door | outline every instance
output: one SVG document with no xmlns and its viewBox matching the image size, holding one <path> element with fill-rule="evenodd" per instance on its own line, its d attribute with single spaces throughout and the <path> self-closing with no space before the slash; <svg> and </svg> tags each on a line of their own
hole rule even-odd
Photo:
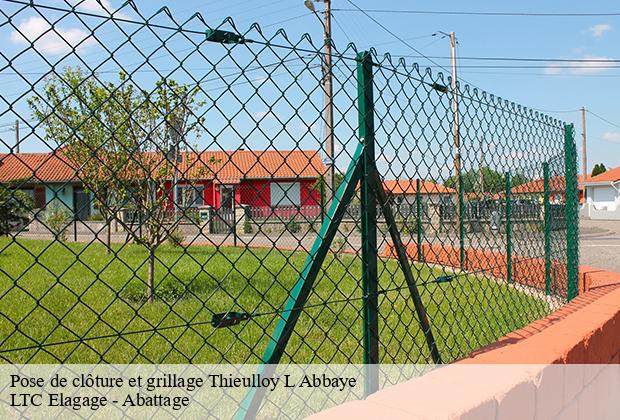
<svg viewBox="0 0 620 420">
<path fill-rule="evenodd" d="M 91 209 L 90 194 L 82 188 L 74 188 L 74 194 L 73 198 L 74 204 L 74 213 L 77 220 L 87 220 L 90 216 L 91 212 L 90 211 Z"/>
</svg>

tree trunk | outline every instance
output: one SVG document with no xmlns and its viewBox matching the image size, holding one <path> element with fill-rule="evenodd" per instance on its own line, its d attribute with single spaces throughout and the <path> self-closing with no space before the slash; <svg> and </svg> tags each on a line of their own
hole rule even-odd
<svg viewBox="0 0 620 420">
<path fill-rule="evenodd" d="M 148 285 L 147 283 L 148 291 L 147 289 L 148 300 L 151 304 L 154 300 L 154 287 L 155 265 L 155 249 L 149 249 L 148 273 Z"/>
<path fill-rule="evenodd" d="M 109 216 L 109 212 L 106 218 L 106 246 L 106 253 L 109 255 L 111 252 L 111 223 L 112 223 L 110 215 Z"/>
</svg>

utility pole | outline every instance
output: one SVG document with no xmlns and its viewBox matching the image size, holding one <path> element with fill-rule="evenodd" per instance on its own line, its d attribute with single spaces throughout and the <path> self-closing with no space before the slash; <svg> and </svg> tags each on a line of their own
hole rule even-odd
<svg viewBox="0 0 620 420">
<path fill-rule="evenodd" d="M 455 32 L 450 32 L 449 37 L 450 37 L 452 76 L 452 95 L 453 117 L 454 121 L 453 126 L 454 146 L 455 148 L 454 157 L 454 161 L 456 181 L 457 207 L 457 216 L 460 215 L 460 201 L 459 203 L 460 191 L 461 164 L 460 145 L 460 136 L 459 127 L 460 123 L 459 119 L 458 100 L 457 72 L 456 51 L 456 39 Z"/>
<path fill-rule="evenodd" d="M 331 33 L 331 0 L 323 0 L 324 6 L 324 17 L 322 23 L 324 31 L 324 63 L 322 69 L 322 81 L 324 93 L 324 121 L 325 127 L 324 140 L 324 144 L 326 155 L 325 161 L 327 168 L 325 176 L 325 200 L 324 204 L 328 209 L 331 204 L 335 189 L 335 164 L 334 141 L 333 118 L 333 110 L 332 55 L 331 48 L 332 44 Z M 320 19 L 311 0 L 305 0 L 303 4 Z"/>
<path fill-rule="evenodd" d="M 334 194 L 335 186 L 334 181 L 335 175 L 334 165 L 335 167 L 333 121 L 333 95 L 332 72 L 332 63 L 331 46 L 332 42 L 331 35 L 331 0 L 324 0 L 324 37 L 325 63 L 323 71 L 325 99 L 324 97 L 325 117 L 325 145 L 327 153 L 327 159 L 328 163 L 326 181 L 327 186 L 326 191 L 326 204 L 329 209 Z"/>
<path fill-rule="evenodd" d="M 15 151 L 16 153 L 20 153 L 20 136 L 19 125 L 19 121 L 17 118 L 15 121 Z"/>
<path fill-rule="evenodd" d="M 455 32 L 446 33 L 441 31 L 438 32 L 450 38 L 451 56 L 452 78 L 451 83 L 452 97 L 453 119 L 454 154 L 455 182 L 456 204 L 456 216 L 459 222 L 459 237 L 462 244 L 463 240 L 462 235 L 462 220 L 460 220 L 461 212 L 461 187 L 460 183 L 461 177 L 461 158 L 460 135 L 459 129 L 460 123 L 458 104 L 457 66 L 456 51 L 457 42 Z"/>
<path fill-rule="evenodd" d="M 586 109 L 584 105 L 581 109 L 582 113 L 582 155 L 583 153 L 582 160 L 582 164 L 583 182 L 585 182 L 588 176 L 587 167 L 587 162 L 586 139 L 586 124 L 585 117 Z M 584 201 L 586 198 L 586 192 L 587 190 L 584 185 Z"/>
<path fill-rule="evenodd" d="M 484 187 L 484 174 L 483 170 L 484 166 L 484 136 L 481 136 L 480 139 L 479 163 L 479 180 L 480 190 L 481 196 L 484 195 L 485 190 Z"/>
</svg>

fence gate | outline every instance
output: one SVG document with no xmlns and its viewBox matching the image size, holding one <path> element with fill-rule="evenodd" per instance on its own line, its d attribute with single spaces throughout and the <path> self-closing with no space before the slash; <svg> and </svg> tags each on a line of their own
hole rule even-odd
<svg viewBox="0 0 620 420">
<path fill-rule="evenodd" d="M 235 213 L 234 209 L 221 207 L 220 209 L 211 209 L 210 226 L 209 233 L 220 234 L 228 234 L 233 232 L 235 228 Z"/>
</svg>

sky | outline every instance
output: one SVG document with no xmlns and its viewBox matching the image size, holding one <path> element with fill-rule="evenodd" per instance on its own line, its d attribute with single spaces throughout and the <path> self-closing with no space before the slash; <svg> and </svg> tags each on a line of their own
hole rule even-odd
<svg viewBox="0 0 620 420">
<path fill-rule="evenodd" d="M 423 11 L 512 12 L 539 13 L 596 13 L 609 15 L 591 16 L 508 16 L 393 13 L 368 12 L 382 27 L 358 10 L 347 0 L 333 0 L 333 38 L 338 50 L 344 50 L 349 42 L 355 43 L 359 51 L 373 47 L 380 53 L 389 52 L 392 56 L 405 55 L 408 63 L 418 62 L 421 67 L 432 66 L 433 72 L 449 70 L 449 40 L 437 33 L 455 31 L 458 39 L 458 77 L 461 83 L 468 83 L 508 100 L 545 112 L 554 117 L 574 124 L 581 157 L 581 106 L 591 111 L 586 114 L 589 171 L 597 163 L 603 163 L 608 167 L 620 166 L 620 111 L 616 92 L 620 87 L 620 64 L 610 60 L 620 59 L 620 6 L 611 2 L 545 1 L 522 0 L 518 2 L 476 1 L 467 2 L 447 0 L 442 2 L 394 1 L 378 3 L 368 0 L 354 0 L 358 8 Z M 271 33 L 282 27 L 291 43 L 299 40 L 304 33 L 309 33 L 317 46 L 321 43 L 322 27 L 316 16 L 308 12 L 302 0 L 267 0 L 259 2 L 236 0 L 210 0 L 165 2 L 157 0 L 136 0 L 140 10 L 146 17 L 166 5 L 177 21 L 183 21 L 198 11 L 207 24 L 216 26 L 230 15 L 239 29 L 248 28 L 254 22 L 259 22 L 264 33 Z M 38 41 L 37 48 L 46 51 L 43 57 L 28 58 L 32 61 L 7 67 L 7 57 L 13 57 L 27 42 L 23 36 L 15 32 L 12 25 L 2 25 L 0 31 L 4 53 L 0 65 L 5 71 L 15 69 L 25 73 L 24 69 L 49 66 L 45 60 L 62 54 L 66 47 L 51 35 Z M 4 141 L 10 134 L 7 127 L 15 118 L 12 112 L 24 115 L 27 111 L 14 95 L 19 95 L 20 89 L 13 87 L 26 82 L 14 75 L 5 75 L 3 91 L 9 99 L 0 106 L 0 133 Z M 83 23 L 64 22 L 56 28 L 57 33 L 71 42 L 80 43 L 81 52 L 98 48 L 83 29 Z M 22 13 L 14 22 L 28 37 L 49 29 L 43 18 Z M 498 61 L 471 59 L 475 57 L 489 57 L 597 60 L 584 62 L 558 61 Z M 101 12 L 101 7 L 93 0 L 82 4 L 83 10 Z M 121 5 L 120 0 L 105 0 L 102 5 L 111 12 Z M 0 9 L 15 10 L 15 5 L 0 0 Z M 118 31 L 104 40 L 112 45 L 118 42 Z M 63 0 L 45 0 L 45 4 L 64 4 Z M 133 12 L 129 9 L 121 11 L 122 16 L 133 17 Z M 266 108 L 260 117 L 269 118 L 270 110 Z M 316 10 L 322 10 L 322 4 L 316 2 Z M 26 76 L 28 83 L 38 76 Z M 432 58 L 432 62 L 423 57 L 419 53 Z M 143 48 L 138 44 L 133 49 Z"/>
</svg>

